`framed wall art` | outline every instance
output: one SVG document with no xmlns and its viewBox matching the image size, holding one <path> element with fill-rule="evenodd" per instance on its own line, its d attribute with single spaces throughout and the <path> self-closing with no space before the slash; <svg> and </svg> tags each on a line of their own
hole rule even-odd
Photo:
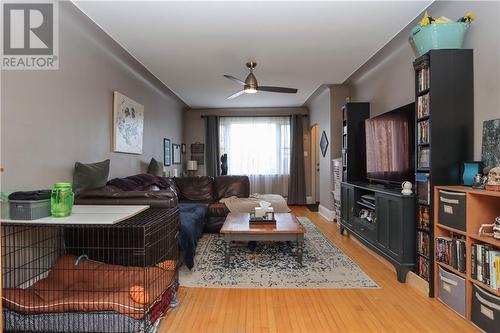
<svg viewBox="0 0 500 333">
<path fill-rule="evenodd" d="M 170 166 L 171 164 L 171 146 L 170 148 L 171 143 L 170 139 L 164 138 L 163 144 L 164 158 L 164 166 Z"/>
<path fill-rule="evenodd" d="M 172 163 L 175 164 L 181 164 L 181 146 L 182 145 L 173 143 L 172 146 Z"/>
<path fill-rule="evenodd" d="M 204 165 L 204 144 L 202 143 L 197 142 L 192 144 L 191 145 L 191 160 L 193 160 L 197 161 L 197 165 Z"/>
<path fill-rule="evenodd" d="M 116 91 L 114 92 L 113 113 L 113 151 L 118 152 L 136 154 L 142 154 L 143 150 L 144 111 L 144 106 L 138 103 L 126 96 Z"/>
</svg>

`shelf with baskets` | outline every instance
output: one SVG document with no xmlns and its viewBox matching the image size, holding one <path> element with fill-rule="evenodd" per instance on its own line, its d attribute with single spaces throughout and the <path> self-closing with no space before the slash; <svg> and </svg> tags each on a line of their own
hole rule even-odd
<svg viewBox="0 0 500 333">
<path fill-rule="evenodd" d="M 435 296 L 445 304 L 455 310 L 459 314 L 486 332 L 494 332 L 500 325 L 500 261 L 500 240 L 486 235 L 479 235 L 479 228 L 484 224 L 491 224 L 500 213 L 500 192 L 478 190 L 463 186 L 435 186 L 434 191 L 434 250 L 434 278 Z M 442 247 L 443 240 L 461 243 L 460 251 L 455 247 Z M 453 252 L 461 255 L 461 264 L 449 263 L 447 259 L 455 259 Z"/>
<path fill-rule="evenodd" d="M 415 189 L 417 196 L 416 245 L 416 266 L 415 273 L 429 282 L 434 279 L 434 247 L 432 246 L 434 238 L 434 205 L 433 192 L 435 184 L 452 185 L 460 183 L 459 174 L 459 162 L 473 159 L 473 57 L 472 50 L 460 49 L 450 50 L 432 50 L 415 60 L 413 64 L 415 72 L 415 158 L 414 162 L 415 170 Z M 434 292 L 434 287 L 433 283 L 429 283 L 429 294 L 432 298 Z M 460 143 L 450 138 L 461 138 Z M 447 233 L 454 230 L 438 229 Z"/>
</svg>

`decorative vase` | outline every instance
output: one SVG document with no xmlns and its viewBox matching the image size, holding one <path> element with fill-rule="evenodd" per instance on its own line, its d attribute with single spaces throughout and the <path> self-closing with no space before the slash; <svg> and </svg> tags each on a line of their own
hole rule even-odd
<svg viewBox="0 0 500 333">
<path fill-rule="evenodd" d="M 71 215 L 74 199 L 74 194 L 70 183 L 55 183 L 51 193 L 51 215 L 54 217 L 65 217 Z"/>
</svg>

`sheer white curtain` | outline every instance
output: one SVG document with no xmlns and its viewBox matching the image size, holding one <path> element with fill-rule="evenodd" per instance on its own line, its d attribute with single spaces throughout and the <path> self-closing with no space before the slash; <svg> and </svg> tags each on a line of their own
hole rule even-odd
<svg viewBox="0 0 500 333">
<path fill-rule="evenodd" d="M 237 175 L 249 175 L 251 193 L 272 193 L 287 196 L 290 168 L 290 117 L 220 117 L 220 154 L 228 154 L 228 174 Z"/>
</svg>

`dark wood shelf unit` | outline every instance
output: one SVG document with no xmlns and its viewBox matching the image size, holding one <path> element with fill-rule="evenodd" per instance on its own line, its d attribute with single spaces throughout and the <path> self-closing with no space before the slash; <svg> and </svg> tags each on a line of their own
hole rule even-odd
<svg viewBox="0 0 500 333">
<path fill-rule="evenodd" d="M 455 185 L 460 184 L 459 170 L 461 161 L 473 160 L 473 126 L 474 122 L 473 111 L 473 50 L 467 49 L 445 49 L 443 50 L 432 50 L 414 61 L 415 77 L 415 155 L 415 166 L 416 174 L 429 174 L 429 190 L 430 196 L 428 204 L 417 203 L 417 213 L 419 206 L 429 208 L 430 231 L 418 230 L 421 232 L 428 233 L 430 238 L 428 270 L 429 296 L 434 298 L 434 248 L 431 244 L 434 244 L 434 185 Z M 428 144 L 419 144 L 419 125 L 427 123 Z M 428 149 L 429 167 L 419 168 L 420 150 L 424 148 Z M 428 68 L 428 83 L 423 90 L 419 90 L 419 71 Z M 419 99 L 424 99 L 429 93 L 427 101 L 428 115 L 418 115 Z M 416 192 L 418 197 L 419 183 L 416 181 Z M 419 265 L 416 265 L 416 273 L 419 274 Z M 446 229 L 443 225 L 438 228 Z"/>
<path fill-rule="evenodd" d="M 342 119 L 343 123 L 342 138 L 342 181 L 360 181 L 366 179 L 366 164 L 365 131 L 365 120 L 370 118 L 369 103 L 363 102 L 349 102 L 342 106 Z"/>
<path fill-rule="evenodd" d="M 415 235 L 415 211 L 416 201 L 414 195 L 402 195 L 400 189 L 392 189 L 364 182 L 341 182 L 341 189 L 342 215 L 340 229 L 341 235 L 346 230 L 363 244 L 383 257 L 395 266 L 398 282 L 405 282 L 407 273 L 414 269 L 416 256 Z M 372 223 L 368 223 L 359 217 L 359 211 L 364 206 L 357 204 L 362 196 L 368 194 L 373 195 L 375 199 L 375 206 L 374 210 L 375 218 Z"/>
</svg>

